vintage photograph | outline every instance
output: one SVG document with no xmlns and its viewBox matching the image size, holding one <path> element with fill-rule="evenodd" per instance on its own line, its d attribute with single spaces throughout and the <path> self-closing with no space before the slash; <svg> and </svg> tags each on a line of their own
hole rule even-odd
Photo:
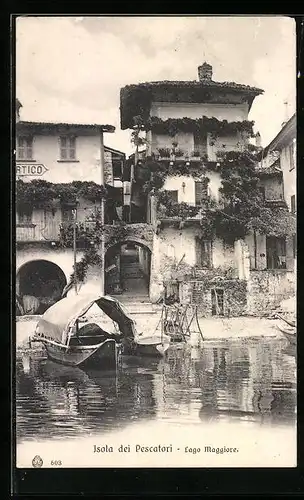
<svg viewBox="0 0 304 500">
<path fill-rule="evenodd" d="M 297 265 L 296 220 L 297 203 L 296 184 L 296 20 L 287 16 L 39 16 L 20 16 L 15 19 L 15 140 L 12 165 L 16 186 L 15 282 L 16 370 L 16 459 L 18 468 L 123 467 L 297 467 L 297 379 L 296 273 Z"/>
</svg>

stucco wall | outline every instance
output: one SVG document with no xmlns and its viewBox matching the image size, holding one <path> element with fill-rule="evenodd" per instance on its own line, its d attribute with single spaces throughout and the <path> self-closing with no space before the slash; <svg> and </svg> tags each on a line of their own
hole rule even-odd
<svg viewBox="0 0 304 500">
<path fill-rule="evenodd" d="M 185 176 L 171 176 L 166 178 L 163 188 L 165 190 L 178 190 L 178 203 L 185 202 L 195 206 L 195 180 L 193 177 Z M 221 178 L 219 172 L 207 171 L 205 175 L 209 178 L 208 191 L 210 196 L 218 202 L 220 197 L 219 189 L 221 186 Z M 184 182 L 185 186 L 182 186 Z"/>
<path fill-rule="evenodd" d="M 266 177 L 262 179 L 261 183 L 262 185 L 265 189 L 265 199 L 268 200 L 283 200 L 284 198 L 284 194 L 283 183 L 281 179 L 281 178 L 276 177 L 268 178 L 270 177 Z"/>
<path fill-rule="evenodd" d="M 31 163 L 43 164 L 48 170 L 41 176 L 37 176 L 37 178 L 52 182 L 60 182 L 65 183 L 77 180 L 84 181 L 93 181 L 100 184 L 100 139 L 98 133 L 91 132 L 91 135 L 78 135 L 76 139 L 76 162 L 60 162 L 60 156 L 59 139 L 60 133 L 56 134 L 49 132 L 49 134 L 36 134 L 33 139 L 33 161 L 27 162 L 17 161 L 17 166 L 22 164 Z M 111 160 L 111 152 L 105 152 L 105 179 L 107 183 L 113 184 Z M 25 181 L 29 181 L 35 178 L 35 176 L 22 176 L 19 177 Z"/>
<path fill-rule="evenodd" d="M 256 251 L 255 248 L 254 239 L 254 235 L 250 234 L 245 237 L 245 241 L 248 246 L 249 253 L 250 257 L 250 269 L 264 270 L 267 268 L 266 245 L 266 236 L 258 233 L 256 233 Z M 287 269 L 293 271 L 294 269 L 293 246 L 291 238 L 286 238 L 286 263 Z"/>
<path fill-rule="evenodd" d="M 176 103 L 154 102 L 151 106 L 151 116 L 157 116 L 164 120 L 170 118 L 180 118 L 187 117 L 195 119 L 203 116 L 214 117 L 220 120 L 237 121 L 242 121 L 247 119 L 248 115 L 248 104 L 244 103 L 240 104 L 233 104 L 197 103 Z"/>
<path fill-rule="evenodd" d="M 291 207 L 291 196 L 296 195 L 296 168 L 290 170 L 291 163 L 290 162 L 290 156 L 288 146 L 281 151 L 280 160 L 281 164 L 281 168 L 283 172 L 284 186 L 284 194 L 285 200 L 290 210 Z M 288 144 L 291 145 L 292 143 Z"/>
<path fill-rule="evenodd" d="M 201 232 L 199 228 L 190 227 L 180 230 L 173 228 L 164 228 L 158 235 L 154 234 L 151 268 L 151 274 L 150 297 L 153 301 L 158 299 L 163 289 L 163 279 L 164 273 L 173 262 L 177 263 L 183 258 L 182 262 L 190 266 L 197 266 L 197 257 L 196 236 L 201 236 Z M 235 269 L 235 275 L 238 276 L 238 266 L 237 259 L 234 247 L 226 244 L 220 239 L 215 239 L 212 243 L 212 263 L 215 268 L 219 267 L 224 270 L 230 268 Z"/>
<path fill-rule="evenodd" d="M 295 275 L 293 271 L 278 270 L 256 271 L 251 270 L 248 282 L 247 314 L 256 315 L 267 314 L 277 307 L 278 307 L 281 301 L 294 295 L 296 291 Z"/>
</svg>

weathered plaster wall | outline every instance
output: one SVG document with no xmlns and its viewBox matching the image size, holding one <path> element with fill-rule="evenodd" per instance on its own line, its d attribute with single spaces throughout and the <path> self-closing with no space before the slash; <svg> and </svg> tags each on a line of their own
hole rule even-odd
<svg viewBox="0 0 304 500">
<path fill-rule="evenodd" d="M 283 172 L 284 188 L 284 194 L 285 200 L 290 210 L 291 208 L 291 196 L 296 195 L 296 190 L 297 192 L 296 185 L 297 181 L 296 172 L 297 169 L 295 168 L 291 170 L 291 163 L 290 152 L 287 146 L 282 149 L 280 157 L 281 168 Z M 295 148 L 294 159 L 294 163 L 296 166 L 296 150 Z M 288 145 L 291 146 L 292 142 Z"/>
<path fill-rule="evenodd" d="M 267 270 L 266 244 L 266 236 L 261 234 L 256 233 L 256 247 L 254 241 L 254 235 L 250 234 L 245 237 L 245 241 L 248 246 L 249 253 L 250 257 L 250 268 L 260 270 Z M 291 238 L 286 238 L 286 262 L 287 270 L 294 270 L 293 245 Z"/>
<path fill-rule="evenodd" d="M 21 266 L 31 261 L 38 260 L 46 260 L 58 265 L 65 274 L 67 281 L 73 270 L 73 253 L 72 249 L 55 249 L 48 247 L 34 245 L 30 245 L 30 244 L 23 248 L 17 249 L 16 256 L 16 269 L 17 273 Z M 80 260 L 84 253 L 80 251 L 77 254 L 77 261 Z"/>
<path fill-rule="evenodd" d="M 151 134 L 151 144 L 153 152 L 158 153 L 158 148 L 167 148 L 172 149 L 172 142 L 178 142 L 178 148 L 182 150 L 186 153 L 191 153 L 194 149 L 194 138 L 192 133 L 185 133 L 179 132 L 176 136 L 172 137 L 168 135 L 162 134 L 154 134 L 156 133 Z"/>
<path fill-rule="evenodd" d="M 281 301 L 294 295 L 296 291 L 295 273 L 291 271 L 279 270 L 256 271 L 251 270 L 248 285 L 247 314 L 258 315 L 269 313 L 279 305 Z"/>
<path fill-rule="evenodd" d="M 98 132 L 90 132 L 90 135 L 78 135 L 76 139 L 76 157 L 77 161 L 69 162 L 60 162 L 60 156 L 59 139 L 60 133 L 36 134 L 33 139 L 33 161 L 29 163 L 42 163 L 48 170 L 41 176 L 36 177 L 52 182 L 57 182 L 68 183 L 76 180 L 85 181 L 93 181 L 100 184 L 100 138 Z M 113 185 L 112 166 L 112 157 L 110 152 L 105 152 L 105 181 L 110 184 Z M 19 176 L 23 181 L 29 181 L 35 178 L 34 176 Z M 17 160 L 17 166 L 24 163 Z"/>
<path fill-rule="evenodd" d="M 164 120 L 170 118 L 180 118 L 187 117 L 195 119 L 203 116 L 214 117 L 220 120 L 235 121 L 242 121 L 247 119 L 248 115 L 248 104 L 244 103 L 240 104 L 234 104 L 198 103 L 179 103 L 153 102 L 151 108 L 150 116 L 157 116 Z"/>
<path fill-rule="evenodd" d="M 165 273 L 173 262 L 177 263 L 183 258 L 182 263 L 191 266 L 197 266 L 197 256 L 196 237 L 201 236 L 201 232 L 199 228 L 189 227 L 181 230 L 172 228 L 165 227 L 158 235 L 154 234 L 151 268 L 151 277 L 150 296 L 153 301 L 158 299 L 163 289 L 163 278 Z M 234 246 L 228 245 L 219 239 L 215 239 L 212 243 L 212 261 L 214 268 L 220 268 L 220 273 L 229 268 L 235 269 L 235 277 L 238 277 L 238 265 Z"/>
<path fill-rule="evenodd" d="M 212 288 L 222 289 L 224 292 L 224 316 L 237 316 L 244 315 L 246 311 L 247 297 L 247 285 L 245 281 L 236 279 L 216 281 L 213 285 L 202 280 L 193 280 L 183 283 L 180 290 L 180 300 L 184 303 L 192 303 L 197 304 L 201 315 L 208 317 L 212 315 L 212 296 L 211 292 Z"/>
<path fill-rule="evenodd" d="M 178 190 L 178 203 L 185 202 L 195 206 L 195 180 L 193 177 L 185 176 L 171 176 L 166 178 L 164 185 L 162 189 L 170 191 Z M 209 178 L 208 191 L 209 195 L 215 200 L 219 202 L 220 196 L 219 188 L 221 187 L 221 177 L 219 173 L 208 170 L 205 175 Z"/>
<path fill-rule="evenodd" d="M 283 200 L 284 196 L 283 183 L 281 179 L 277 177 L 271 177 L 273 178 L 266 177 L 268 178 L 263 178 L 261 183 L 263 187 L 264 185 L 265 191 L 265 199 L 268 200 Z"/>
</svg>

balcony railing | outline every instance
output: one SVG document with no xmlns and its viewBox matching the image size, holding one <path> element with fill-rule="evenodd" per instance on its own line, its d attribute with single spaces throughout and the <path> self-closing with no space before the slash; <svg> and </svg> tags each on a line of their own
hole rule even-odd
<svg viewBox="0 0 304 500">
<path fill-rule="evenodd" d="M 23 242 L 48 241 L 58 240 L 59 236 L 59 224 L 52 222 L 46 223 L 35 223 L 28 222 L 24 223 L 16 223 L 16 241 Z"/>
</svg>

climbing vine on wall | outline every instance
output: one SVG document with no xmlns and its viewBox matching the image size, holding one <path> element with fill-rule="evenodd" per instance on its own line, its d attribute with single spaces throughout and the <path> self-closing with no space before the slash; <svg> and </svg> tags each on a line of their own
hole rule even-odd
<svg viewBox="0 0 304 500">
<path fill-rule="evenodd" d="M 260 177 L 257 170 L 257 159 L 258 149 L 253 147 L 241 152 L 234 151 L 222 153 L 220 162 L 211 164 L 203 164 L 194 169 L 192 165 L 188 165 L 184 162 L 159 162 L 149 159 L 146 164 L 152 166 L 150 180 L 144 183 L 143 189 L 147 192 L 152 191 L 157 198 L 160 218 L 169 217 L 179 217 L 183 219 L 194 217 L 200 213 L 200 221 L 202 233 L 207 237 L 216 236 L 229 241 L 245 237 L 250 231 L 255 230 L 263 234 L 278 236 L 290 236 L 296 233 L 296 220 L 294 215 L 287 211 L 287 207 L 278 208 L 269 206 L 262 195 Z M 202 210 L 187 204 L 180 204 L 173 201 L 167 193 L 160 191 L 168 175 L 181 175 L 197 177 L 208 184 L 209 180 L 206 174 L 209 169 L 218 171 L 222 179 L 222 185 L 220 191 L 221 201 L 217 204 L 207 200 Z"/>
<path fill-rule="evenodd" d="M 214 139 L 219 136 L 234 135 L 238 133 L 242 133 L 252 137 L 254 136 L 253 129 L 254 122 L 246 120 L 240 121 L 229 122 L 226 120 L 219 120 L 214 117 L 208 117 L 204 116 L 201 118 L 194 119 L 186 117 L 182 118 L 169 118 L 165 120 L 155 116 L 151 116 L 145 123 L 145 130 L 151 130 L 155 133 L 160 134 L 167 134 L 173 137 L 179 132 L 188 133 L 210 133 Z"/>
<path fill-rule="evenodd" d="M 76 203 L 77 199 L 81 197 L 91 201 L 96 201 L 107 196 L 107 191 L 105 187 L 89 181 L 74 181 L 70 183 L 53 183 L 39 179 L 35 179 L 29 182 L 25 182 L 21 180 L 17 180 L 16 185 L 16 202 L 17 206 L 24 205 L 38 206 L 42 204 L 45 206 L 49 203 L 58 200 L 62 203 Z"/>
</svg>

